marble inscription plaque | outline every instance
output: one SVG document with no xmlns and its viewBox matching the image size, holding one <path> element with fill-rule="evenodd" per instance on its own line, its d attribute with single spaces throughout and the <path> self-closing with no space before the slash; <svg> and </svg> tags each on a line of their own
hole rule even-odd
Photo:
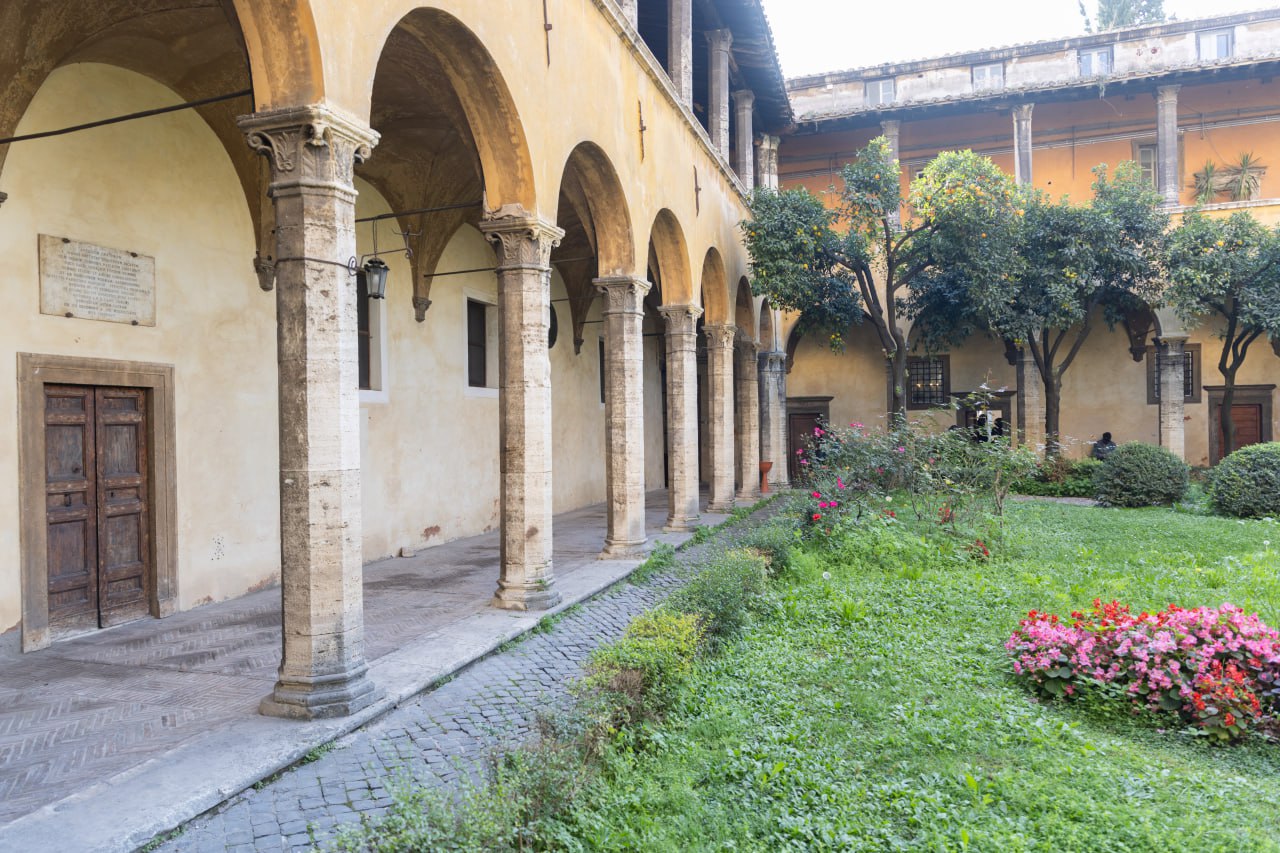
<svg viewBox="0 0 1280 853">
<path fill-rule="evenodd" d="M 155 258 L 122 250 L 41 234 L 39 240 L 41 313 L 60 316 L 148 326 L 155 326 Z"/>
</svg>

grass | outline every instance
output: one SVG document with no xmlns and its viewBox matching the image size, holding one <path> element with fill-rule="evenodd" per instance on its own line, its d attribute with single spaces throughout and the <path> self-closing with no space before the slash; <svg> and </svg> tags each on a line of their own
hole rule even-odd
<svg viewBox="0 0 1280 853">
<path fill-rule="evenodd" d="M 1117 598 L 1142 608 L 1234 602 L 1280 625 L 1280 526 L 1160 510 L 1110 510 L 1028 501 L 1010 507 L 1005 546 L 990 563 L 970 562 L 900 526 L 888 540 L 859 537 L 833 552 L 801 554 L 776 586 L 776 612 L 721 655 L 705 662 L 664 724 L 619 739 L 603 755 L 603 773 L 560 821 L 555 847 L 608 850 L 815 849 L 882 850 L 1280 850 L 1280 747 L 1257 739 L 1236 747 L 1215 747 L 1160 723 L 1085 704 L 1039 705 L 1009 674 L 1002 645 L 1019 617 L 1032 608 L 1062 612 L 1085 607 L 1094 597 Z"/>
</svg>

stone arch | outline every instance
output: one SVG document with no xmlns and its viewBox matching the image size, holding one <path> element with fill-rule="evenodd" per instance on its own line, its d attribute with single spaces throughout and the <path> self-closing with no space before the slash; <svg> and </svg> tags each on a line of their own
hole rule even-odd
<svg viewBox="0 0 1280 853">
<path fill-rule="evenodd" d="M 741 277 L 736 288 L 734 322 L 748 340 L 757 340 L 757 327 L 754 301 L 751 291 L 749 282 L 746 277 Z"/>
<path fill-rule="evenodd" d="M 688 249 L 682 228 L 672 212 L 664 208 L 657 215 L 650 230 L 650 261 L 655 261 L 664 305 L 690 304 L 695 302 L 694 288 L 689 261 Z"/>
<path fill-rule="evenodd" d="M 707 252 L 704 258 L 701 279 L 701 293 L 704 312 L 703 318 L 707 324 L 724 324 L 734 322 L 730 312 L 727 280 L 724 263 L 718 250 L 712 246 Z"/>
<path fill-rule="evenodd" d="M 319 39 L 309 0 L 276 0 L 266 3 L 253 0 L 231 0 L 231 9 L 237 21 L 252 74 L 255 109 L 260 110 L 322 102 L 326 93 Z"/>
<path fill-rule="evenodd" d="M 759 309 L 760 313 L 760 329 L 759 340 L 763 348 L 768 351 L 776 351 L 778 347 L 772 308 L 767 297 L 762 299 Z"/>
<path fill-rule="evenodd" d="M 604 151 L 592 142 L 582 142 L 573 149 L 565 164 L 558 193 L 557 224 L 565 232 L 558 246 L 552 250 L 551 261 L 560 272 L 565 282 L 573 324 L 575 352 L 581 352 L 588 312 L 597 295 L 594 280 L 603 277 L 632 276 L 636 274 L 634 240 L 625 194 L 612 164 Z"/>
<path fill-rule="evenodd" d="M 380 132 L 390 123 L 402 119 L 413 120 L 416 105 L 412 95 L 449 101 L 459 108 L 478 160 L 486 212 L 515 205 L 532 215 L 537 209 L 533 166 L 525 133 L 513 98 L 490 51 L 464 22 L 438 8 L 419 7 L 407 14 L 388 29 L 366 102 L 371 104 L 371 121 Z M 386 65 L 401 61 L 407 77 L 396 81 L 405 97 L 402 113 L 378 116 L 378 77 L 385 77 Z M 388 138 L 384 131 L 382 147 Z"/>
</svg>

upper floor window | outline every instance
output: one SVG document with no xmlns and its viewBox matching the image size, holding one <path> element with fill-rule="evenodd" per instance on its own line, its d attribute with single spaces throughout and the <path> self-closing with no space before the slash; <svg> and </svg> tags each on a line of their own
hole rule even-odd
<svg viewBox="0 0 1280 853">
<path fill-rule="evenodd" d="M 1153 188 L 1158 187 L 1158 146 L 1154 143 L 1144 143 L 1135 145 L 1136 154 L 1135 158 L 1140 168 L 1143 179 Z"/>
<path fill-rule="evenodd" d="M 1208 61 L 1229 58 L 1233 55 L 1234 40 L 1232 29 L 1221 29 L 1201 32 L 1197 34 L 1198 54 L 1201 61 Z"/>
<path fill-rule="evenodd" d="M 992 64 L 978 65 L 973 66 L 972 71 L 973 87 L 975 91 L 986 91 L 1002 89 L 1004 85 L 1003 66 L 1001 62 Z"/>
<path fill-rule="evenodd" d="M 878 80 L 868 81 L 866 85 L 866 101 L 868 105 L 879 105 L 892 103 L 895 99 L 895 82 L 892 77 Z"/>
<path fill-rule="evenodd" d="M 372 364 L 373 334 L 370 302 L 365 274 L 359 273 L 356 279 L 358 376 L 358 389 L 363 390 L 373 390 L 372 375 Z"/>
<path fill-rule="evenodd" d="M 1113 52 L 1111 46 L 1078 51 L 1079 74 L 1083 77 L 1103 76 L 1111 73 L 1113 66 Z"/>
</svg>

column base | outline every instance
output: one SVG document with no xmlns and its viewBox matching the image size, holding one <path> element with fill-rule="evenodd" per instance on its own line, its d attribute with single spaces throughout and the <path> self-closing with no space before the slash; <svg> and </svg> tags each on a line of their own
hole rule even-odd
<svg viewBox="0 0 1280 853">
<path fill-rule="evenodd" d="M 348 716 L 357 712 L 382 699 L 386 694 L 368 678 L 366 665 L 362 664 L 356 672 L 324 677 L 305 682 L 290 682 L 278 681 L 272 693 L 263 699 L 259 706 L 259 713 L 265 716 L 302 720 L 312 720 Z"/>
<path fill-rule="evenodd" d="M 664 533 L 676 533 L 693 532 L 699 524 L 700 516 L 696 515 L 693 516 L 680 518 L 672 517 L 668 518 L 662 529 Z"/>
<path fill-rule="evenodd" d="M 625 559 L 642 559 L 647 556 L 647 550 L 648 538 L 637 541 L 611 542 L 607 540 L 603 549 L 599 556 L 600 560 Z"/>
<path fill-rule="evenodd" d="M 729 514 L 735 507 L 735 501 L 732 497 L 726 500 L 718 500 L 709 502 L 706 509 L 707 512 L 721 514 Z"/>
<path fill-rule="evenodd" d="M 757 489 L 750 491 L 741 491 L 737 494 L 735 499 L 738 504 L 748 505 L 753 504 L 761 499 L 762 493 Z"/>
<path fill-rule="evenodd" d="M 561 602 L 561 597 L 550 579 L 540 582 L 507 586 L 499 582 L 499 587 L 491 602 L 492 606 L 502 609 L 517 611 L 547 610 L 556 606 Z"/>
</svg>

